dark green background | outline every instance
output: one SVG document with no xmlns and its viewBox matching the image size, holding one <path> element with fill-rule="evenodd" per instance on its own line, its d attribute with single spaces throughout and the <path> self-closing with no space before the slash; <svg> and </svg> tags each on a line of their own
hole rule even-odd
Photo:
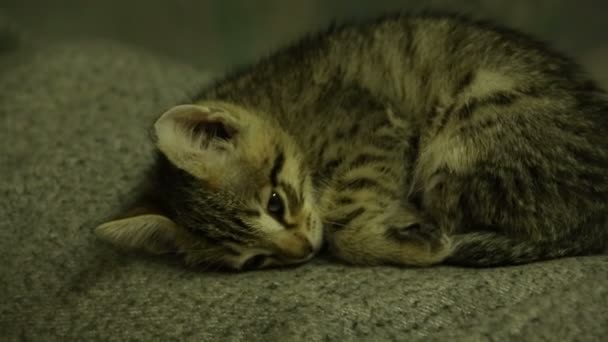
<svg viewBox="0 0 608 342">
<path fill-rule="evenodd" d="M 608 1 L 506 0 L 413 1 L 383 0 L 368 1 L 358 0 L 323 1 L 319 0 L 302 1 L 272 0 L 207 1 L 179 0 L 170 1 L 122 0 L 90 1 L 66 0 L 3 0 L 0 6 L 17 24 L 27 29 L 31 35 L 45 41 L 54 41 L 69 38 L 83 38 L 100 37 L 118 40 L 150 49 L 218 74 L 236 65 L 246 63 L 303 34 L 323 27 L 333 20 L 371 17 L 397 9 L 415 10 L 425 8 L 454 10 L 497 21 L 533 34 L 575 57 L 589 69 L 604 85 L 608 84 L 608 41 L 606 17 L 608 10 Z"/>
</svg>

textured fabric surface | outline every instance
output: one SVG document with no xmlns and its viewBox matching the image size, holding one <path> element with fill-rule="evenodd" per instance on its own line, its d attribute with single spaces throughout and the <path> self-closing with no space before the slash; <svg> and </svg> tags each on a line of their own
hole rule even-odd
<svg viewBox="0 0 608 342">
<path fill-rule="evenodd" d="M 0 69 L 0 246 L 3 261 L 0 270 L 0 339 L 43 341 L 97 340 L 186 341 L 391 341 L 429 341 L 522 340 L 599 341 L 608 336 L 608 256 L 572 258 L 515 267 L 483 269 L 444 267 L 409 269 L 388 267 L 356 268 L 321 259 L 297 268 L 241 273 L 208 273 L 186 268 L 170 257 L 148 257 L 118 251 L 96 240 L 91 229 L 118 208 L 119 202 L 131 195 L 139 175 L 150 161 L 151 151 L 147 130 L 158 115 L 168 107 L 183 101 L 206 81 L 203 72 L 112 43 L 82 41 L 23 53 L 11 67 Z"/>
</svg>

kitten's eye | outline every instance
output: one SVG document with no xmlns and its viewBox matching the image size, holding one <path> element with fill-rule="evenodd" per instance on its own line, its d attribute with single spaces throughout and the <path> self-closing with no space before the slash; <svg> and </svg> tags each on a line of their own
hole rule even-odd
<svg viewBox="0 0 608 342">
<path fill-rule="evenodd" d="M 245 261 L 241 267 L 241 270 L 247 271 L 248 270 L 253 270 L 259 268 L 265 261 L 267 256 L 260 254 L 251 257 Z"/>
<path fill-rule="evenodd" d="M 284 205 L 283 201 L 280 196 L 277 192 L 272 192 L 272 193 L 269 199 L 267 207 L 267 211 L 273 216 L 278 219 L 278 218 L 282 218 L 284 213 Z"/>
</svg>

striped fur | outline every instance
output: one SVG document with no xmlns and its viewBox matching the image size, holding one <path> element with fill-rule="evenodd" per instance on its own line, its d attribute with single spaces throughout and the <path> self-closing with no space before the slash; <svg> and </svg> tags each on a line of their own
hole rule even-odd
<svg viewBox="0 0 608 342">
<path fill-rule="evenodd" d="M 344 25 L 304 39 L 203 89 L 193 102 L 199 108 L 224 107 L 227 118 L 221 124 L 229 126 L 217 146 L 227 143 L 228 159 L 213 177 L 217 153 L 205 149 L 204 160 L 179 159 L 183 165 L 175 164 L 171 151 L 161 149 L 153 180 L 152 203 L 188 237 L 174 246 L 193 263 L 209 261 L 205 253 L 192 256 L 192 243 L 213 251 L 224 245 L 224 253 L 239 261 L 221 261 L 233 269 L 256 268 L 305 261 L 306 241 L 318 251 L 321 225 L 329 250 L 339 259 L 356 264 L 430 265 L 444 262 L 478 266 L 513 264 L 545 259 L 602 252 L 608 245 L 608 120 L 608 97 L 574 62 L 531 38 L 514 31 L 452 15 L 399 15 L 368 23 Z M 269 213 L 266 204 L 271 192 L 285 201 L 285 216 Z"/>
</svg>

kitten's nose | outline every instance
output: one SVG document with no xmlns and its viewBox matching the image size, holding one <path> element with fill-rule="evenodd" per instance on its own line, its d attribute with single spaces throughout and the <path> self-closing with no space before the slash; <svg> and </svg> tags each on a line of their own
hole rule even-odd
<svg viewBox="0 0 608 342">
<path fill-rule="evenodd" d="M 290 232 L 286 234 L 279 239 L 276 244 L 279 254 L 290 259 L 303 259 L 308 257 L 313 254 L 314 250 L 312 243 L 302 234 L 298 232 Z"/>
</svg>

